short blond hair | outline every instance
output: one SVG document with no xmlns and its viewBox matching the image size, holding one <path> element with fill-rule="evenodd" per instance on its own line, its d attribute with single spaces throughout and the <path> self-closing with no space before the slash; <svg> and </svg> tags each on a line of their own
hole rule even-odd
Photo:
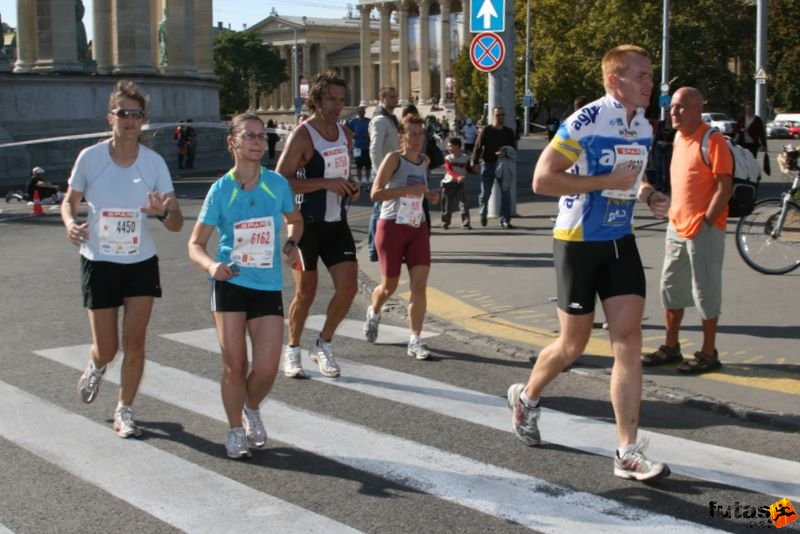
<svg viewBox="0 0 800 534">
<path fill-rule="evenodd" d="M 604 88 L 608 89 L 608 78 L 612 73 L 619 75 L 625 72 L 628 67 L 629 61 L 629 57 L 634 54 L 650 59 L 649 52 L 640 46 L 629 44 L 624 45 L 620 45 L 608 51 L 604 56 L 602 60 L 602 71 Z"/>
</svg>

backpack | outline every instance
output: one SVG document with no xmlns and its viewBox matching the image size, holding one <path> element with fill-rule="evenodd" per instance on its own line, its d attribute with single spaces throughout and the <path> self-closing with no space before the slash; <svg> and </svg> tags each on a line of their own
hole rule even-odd
<svg viewBox="0 0 800 534">
<path fill-rule="evenodd" d="M 728 218 L 742 217 L 748 215 L 753 211 L 757 196 L 758 187 L 761 180 L 761 172 L 757 161 L 749 150 L 736 144 L 726 138 L 734 163 L 733 176 L 733 192 L 728 204 L 729 208 Z M 708 151 L 708 141 L 711 134 L 719 130 L 710 127 L 703 136 L 701 143 L 701 153 L 704 163 L 710 167 Z"/>
</svg>

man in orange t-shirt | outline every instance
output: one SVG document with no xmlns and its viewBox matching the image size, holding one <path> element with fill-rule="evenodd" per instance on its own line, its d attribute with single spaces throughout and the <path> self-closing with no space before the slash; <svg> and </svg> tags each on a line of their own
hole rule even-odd
<svg viewBox="0 0 800 534">
<path fill-rule="evenodd" d="M 715 344 L 718 319 L 721 309 L 722 265 L 728 204 L 732 191 L 733 159 L 725 138 L 718 132 L 713 132 L 708 139 L 708 165 L 704 160 L 701 150 L 702 139 L 709 126 L 702 121 L 703 96 L 696 88 L 684 87 L 676 91 L 671 102 L 671 118 L 673 127 L 680 133 L 675 138 L 670 170 L 671 180 L 671 203 L 668 214 L 669 222 L 666 235 L 665 257 L 661 277 L 661 289 L 662 303 L 665 309 L 666 341 L 657 351 L 643 356 L 643 366 L 654 366 L 680 361 L 677 371 L 686 374 L 697 374 L 718 370 L 721 366 Z M 701 350 L 694 353 L 694 359 L 684 361 L 679 347 L 679 332 L 685 308 L 692 305 L 696 307 L 702 319 L 703 341 Z"/>
</svg>

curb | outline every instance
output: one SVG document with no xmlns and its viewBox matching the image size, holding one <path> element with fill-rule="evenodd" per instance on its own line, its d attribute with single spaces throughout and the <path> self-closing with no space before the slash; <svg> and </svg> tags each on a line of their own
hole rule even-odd
<svg viewBox="0 0 800 534">
<path fill-rule="evenodd" d="M 729 403 L 680 388 L 662 386 L 644 377 L 642 390 L 643 396 L 675 404 L 703 410 L 735 418 L 744 421 L 764 425 L 791 432 L 800 432 L 800 415 L 765 410 L 735 403 Z M 447 335 L 461 342 L 469 344 L 479 343 L 511 358 L 522 360 L 534 361 L 535 357 L 530 350 L 505 341 L 500 341 L 484 335 L 475 333 L 433 316 L 426 315 L 425 324 L 435 327 Z M 611 370 L 581 363 L 580 367 L 572 367 L 565 371 L 606 383 L 610 382 Z M 406 319 L 406 302 L 393 296 L 385 304 L 382 311 L 402 320 Z M 359 291 L 369 298 L 377 283 L 359 268 L 358 282 Z M 362 242 L 359 248 L 365 246 Z"/>
</svg>

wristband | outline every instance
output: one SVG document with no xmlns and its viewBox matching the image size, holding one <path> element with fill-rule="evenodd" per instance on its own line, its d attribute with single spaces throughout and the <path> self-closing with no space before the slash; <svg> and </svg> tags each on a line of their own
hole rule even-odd
<svg viewBox="0 0 800 534">
<path fill-rule="evenodd" d="M 169 216 L 170 212 L 169 208 L 166 208 L 164 214 L 156 217 L 159 221 L 164 222 Z"/>
</svg>

